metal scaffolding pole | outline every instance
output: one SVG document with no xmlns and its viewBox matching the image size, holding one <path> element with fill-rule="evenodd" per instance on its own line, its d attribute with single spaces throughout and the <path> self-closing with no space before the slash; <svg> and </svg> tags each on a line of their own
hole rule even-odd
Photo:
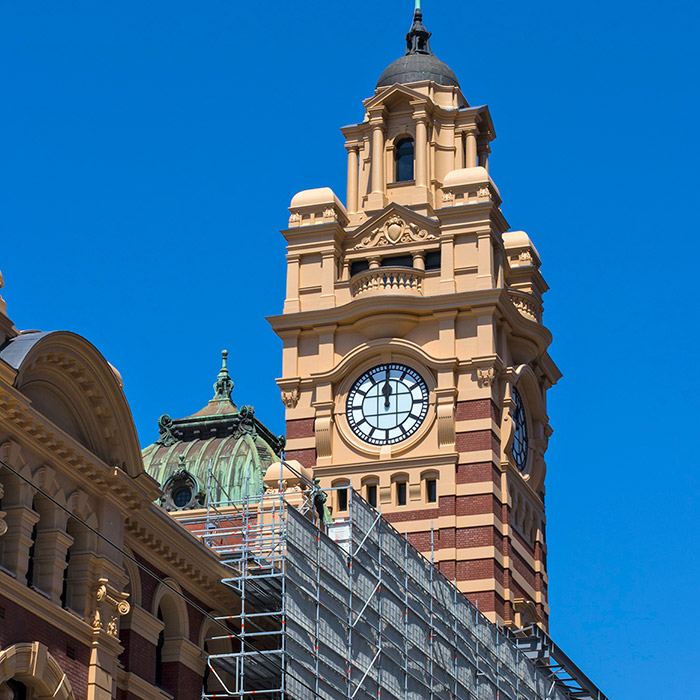
<svg viewBox="0 0 700 700">
<path fill-rule="evenodd" d="M 431 560 L 427 560 L 356 492 L 348 487 L 348 515 L 329 524 L 327 535 L 313 517 L 313 484 L 302 483 L 301 491 L 286 491 L 280 477 L 279 491 L 249 496 L 238 502 L 229 501 L 209 504 L 204 515 L 182 520 L 187 528 L 217 552 L 232 574 L 223 581 L 239 595 L 240 608 L 220 618 L 231 626 L 231 633 L 211 636 L 211 642 L 233 640 L 230 652 L 209 654 L 208 664 L 224 691 L 215 693 L 217 698 L 283 700 L 471 700 L 607 700 L 538 628 L 503 635 L 435 566 L 435 533 L 431 524 Z"/>
</svg>

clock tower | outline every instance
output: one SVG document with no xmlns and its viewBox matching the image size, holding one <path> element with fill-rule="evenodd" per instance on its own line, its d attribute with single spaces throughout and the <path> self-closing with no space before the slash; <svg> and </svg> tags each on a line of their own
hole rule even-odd
<svg viewBox="0 0 700 700">
<path fill-rule="evenodd" d="M 511 231 L 500 209 L 501 197 L 489 169 L 490 144 L 496 136 L 488 107 L 469 105 L 452 70 L 434 55 L 418 8 L 406 40 L 406 53 L 382 72 L 373 95 L 364 101 L 364 121 L 343 128 L 347 153 L 347 197 L 344 205 L 329 187 L 299 192 L 292 200 L 287 238 L 287 287 L 283 313 L 268 320 L 283 342 L 283 369 L 279 384 L 286 409 L 288 458 L 313 469 L 323 488 L 352 485 L 463 590 L 492 621 L 519 628 L 535 622 L 546 628 L 548 617 L 544 496 L 545 453 L 550 433 L 545 393 L 561 376 L 547 351 L 552 336 L 542 323 L 542 296 L 547 289 L 536 249 L 526 232 Z M 348 498 L 343 489 L 332 491 L 329 503 L 334 518 L 343 518 Z"/>
</svg>

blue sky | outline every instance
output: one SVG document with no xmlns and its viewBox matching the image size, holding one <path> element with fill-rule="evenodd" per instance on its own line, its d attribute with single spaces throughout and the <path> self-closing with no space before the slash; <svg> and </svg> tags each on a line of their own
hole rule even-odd
<svg viewBox="0 0 700 700">
<path fill-rule="evenodd" d="M 254 404 L 257 416 L 277 432 L 283 431 L 283 413 L 274 379 L 281 371 L 280 345 L 263 317 L 282 311 L 285 268 L 283 238 L 289 200 L 300 189 L 329 185 L 344 198 L 345 153 L 339 127 L 362 119 L 362 105 L 384 67 L 401 54 L 412 11 L 411 1 L 313 3 L 237 3 L 218 1 L 37 2 L 0 2 L 0 65 L 4 66 L 0 128 L 0 260 L 9 312 L 19 328 L 70 329 L 88 337 L 121 372 L 143 445 L 155 439 L 159 414 L 189 415 L 209 400 L 222 348 L 229 348 L 237 402 Z M 695 628 L 699 495 L 697 436 L 699 383 L 694 357 L 698 341 L 694 219 L 698 182 L 698 7 L 690 2 L 475 3 L 423 0 L 424 16 L 435 53 L 454 69 L 471 104 L 488 103 L 497 130 L 490 167 L 512 228 L 528 230 L 539 250 L 548 284 L 545 318 L 555 337 L 551 352 L 565 376 L 550 393 L 549 411 L 555 432 L 550 442 L 547 496 L 552 636 L 612 699 L 700 698 L 700 684 L 691 673 L 699 664 Z"/>
</svg>

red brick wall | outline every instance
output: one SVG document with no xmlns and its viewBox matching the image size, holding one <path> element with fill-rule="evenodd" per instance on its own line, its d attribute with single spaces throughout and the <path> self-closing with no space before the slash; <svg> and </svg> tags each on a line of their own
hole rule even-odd
<svg viewBox="0 0 700 700">
<path fill-rule="evenodd" d="M 163 689 L 172 694 L 176 700 L 199 700 L 201 697 L 203 681 L 202 677 L 186 666 L 182 664 L 174 662 L 167 662 L 163 664 Z"/>
<path fill-rule="evenodd" d="M 287 440 L 298 438 L 306 438 L 314 436 L 314 424 L 315 422 L 313 418 L 308 419 L 292 420 L 286 421 L 286 436 Z"/>
<path fill-rule="evenodd" d="M 494 402 L 490 399 L 478 399 L 468 401 L 458 402 L 456 409 L 456 420 L 470 420 L 488 418 L 490 417 L 497 422 L 500 422 L 500 411 Z"/>
<path fill-rule="evenodd" d="M 490 449 L 497 453 L 500 451 L 500 441 L 494 432 L 490 430 L 476 430 L 478 431 L 460 432 L 456 434 L 456 449 L 460 452 L 466 452 Z"/>
<path fill-rule="evenodd" d="M 495 515 L 500 521 L 502 514 L 502 507 L 495 494 L 474 494 L 476 495 L 460 496 L 456 498 L 456 516 L 464 516 L 490 514 Z"/>
<path fill-rule="evenodd" d="M 79 643 L 61 629 L 48 624 L 41 618 L 4 596 L 0 596 L 0 605 L 4 610 L 4 619 L 0 619 L 0 648 L 5 648 L 17 643 L 27 643 L 37 641 L 44 644 L 66 674 L 71 684 L 76 700 L 85 700 L 87 693 L 88 671 L 90 656 L 90 647 Z"/>
<path fill-rule="evenodd" d="M 158 569 L 138 555 L 134 555 L 136 559 L 147 567 L 155 576 L 141 569 L 139 570 L 141 581 L 142 607 L 149 612 L 152 612 L 154 597 L 155 592 L 161 580 L 166 578 L 166 574 Z M 204 618 L 203 614 L 193 606 L 188 604 L 189 640 L 198 645 L 201 625 Z M 200 608 L 206 609 L 206 605 L 199 600 L 185 589 L 183 587 L 183 594 L 185 598 L 191 601 Z"/>
<path fill-rule="evenodd" d="M 125 648 L 120 658 L 126 671 L 132 672 L 151 684 L 155 683 L 155 672 L 156 646 L 152 644 L 147 640 L 129 629 L 125 629 L 120 631 L 120 640 Z"/>
<path fill-rule="evenodd" d="M 410 506 L 407 506 L 407 510 L 403 511 L 397 511 L 385 514 L 384 517 L 390 522 L 395 523 L 411 521 L 437 519 L 441 514 L 441 510 L 438 508 L 419 510 L 412 510 Z"/>
<path fill-rule="evenodd" d="M 461 464 L 456 466 L 456 483 L 461 484 L 490 482 L 500 485 L 500 474 L 496 465 L 491 462 L 485 462 L 483 463 Z"/>
<path fill-rule="evenodd" d="M 289 450 L 285 452 L 285 458 L 288 460 L 297 460 L 304 466 L 310 468 L 316 466 L 316 451 L 314 447 L 310 449 L 294 450 Z"/>
</svg>

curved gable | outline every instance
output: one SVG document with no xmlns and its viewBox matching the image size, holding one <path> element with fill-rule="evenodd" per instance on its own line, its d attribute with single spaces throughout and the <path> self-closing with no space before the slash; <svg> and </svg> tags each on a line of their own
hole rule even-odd
<svg viewBox="0 0 700 700">
<path fill-rule="evenodd" d="M 121 379 L 114 369 L 94 346 L 81 336 L 66 331 L 24 333 L 12 339 L 0 353 L 0 358 L 17 371 L 14 386 L 31 401 L 33 408 L 109 465 L 120 467 L 132 476 L 136 476 L 143 471 L 138 439 L 131 412 L 121 387 Z"/>
</svg>

